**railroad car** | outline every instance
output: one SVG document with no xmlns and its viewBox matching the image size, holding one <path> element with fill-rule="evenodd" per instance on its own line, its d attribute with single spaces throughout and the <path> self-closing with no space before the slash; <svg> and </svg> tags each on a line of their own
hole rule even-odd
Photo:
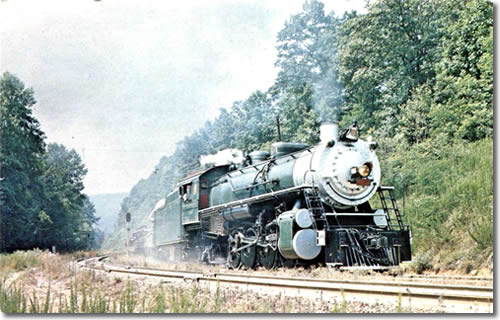
<svg viewBox="0 0 500 320">
<path fill-rule="evenodd" d="M 359 138 L 359 129 L 356 122 L 340 132 L 336 123 L 323 123 L 320 128 L 320 142 L 313 146 L 297 143 L 279 141 L 272 144 L 270 151 L 252 151 L 243 162 L 212 166 L 189 174 L 178 183 L 173 191 L 167 195 L 164 204 L 153 212 L 153 242 L 159 254 L 168 260 L 194 260 L 209 263 L 225 263 L 231 268 L 245 268 L 307 265 L 316 264 L 344 267 L 365 266 L 373 268 L 395 266 L 401 262 L 411 260 L 411 234 L 409 226 L 404 224 L 391 187 L 380 186 L 381 168 L 375 152 L 377 144 L 371 140 L 365 141 Z M 377 194 L 380 199 L 380 208 L 372 208 L 369 200 Z"/>
</svg>

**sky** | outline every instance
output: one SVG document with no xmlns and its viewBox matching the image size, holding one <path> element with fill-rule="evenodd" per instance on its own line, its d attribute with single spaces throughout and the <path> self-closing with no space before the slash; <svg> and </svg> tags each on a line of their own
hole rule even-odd
<svg viewBox="0 0 500 320">
<path fill-rule="evenodd" d="M 246 99 L 255 90 L 266 90 L 273 84 L 278 71 L 274 66 L 276 59 L 276 36 L 291 15 L 301 12 L 304 0 L 271 1 L 263 0 L 160 1 L 88 0 L 36 1 L 2 0 L 0 4 L 0 72 L 8 71 L 21 79 L 27 87 L 33 88 L 37 102 L 34 113 L 47 137 L 47 143 L 59 143 L 78 152 L 88 170 L 84 182 L 86 194 L 128 192 L 141 178 L 146 178 L 153 172 L 161 157 L 173 153 L 176 143 L 203 126 L 206 121 L 217 117 L 220 108 L 230 109 L 234 101 Z M 340 15 L 347 10 L 364 11 L 365 0 L 325 0 L 325 11 Z"/>
</svg>

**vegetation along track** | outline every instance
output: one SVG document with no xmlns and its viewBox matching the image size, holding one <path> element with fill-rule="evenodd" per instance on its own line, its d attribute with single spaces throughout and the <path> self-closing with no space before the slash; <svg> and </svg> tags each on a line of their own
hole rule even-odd
<svg viewBox="0 0 500 320">
<path fill-rule="evenodd" d="M 185 271 L 140 267 L 122 267 L 105 263 L 106 257 L 101 257 L 79 261 L 82 267 L 105 272 L 135 276 L 144 276 L 160 278 L 166 282 L 195 282 L 213 287 L 219 286 L 237 286 L 246 290 L 256 290 L 291 296 L 305 296 L 326 299 L 330 298 L 369 302 L 399 303 L 406 310 L 411 311 L 411 306 L 434 306 L 438 310 L 446 312 L 493 312 L 493 286 L 483 286 L 455 284 L 441 284 L 422 282 L 396 281 L 376 281 L 327 279 L 247 274 L 228 272 L 215 272 L 207 273 L 196 271 Z"/>
</svg>

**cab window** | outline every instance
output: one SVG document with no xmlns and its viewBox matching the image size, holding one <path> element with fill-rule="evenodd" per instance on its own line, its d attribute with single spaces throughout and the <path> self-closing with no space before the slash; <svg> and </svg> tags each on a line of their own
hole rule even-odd
<svg viewBox="0 0 500 320">
<path fill-rule="evenodd" d="M 192 183 L 190 183 L 179 187 L 179 195 L 185 203 L 191 200 L 192 188 Z"/>
<path fill-rule="evenodd" d="M 193 183 L 192 188 L 192 195 L 196 196 L 198 193 L 198 183 Z"/>
</svg>

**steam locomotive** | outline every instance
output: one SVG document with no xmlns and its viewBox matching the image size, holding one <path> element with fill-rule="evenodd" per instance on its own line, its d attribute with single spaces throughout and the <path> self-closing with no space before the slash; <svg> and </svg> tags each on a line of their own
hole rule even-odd
<svg viewBox="0 0 500 320">
<path fill-rule="evenodd" d="M 358 266 L 381 267 L 396 266 L 402 261 L 411 260 L 411 235 L 409 226 L 404 224 L 393 193 L 393 188 L 380 186 L 381 174 L 380 165 L 375 152 L 377 144 L 371 140 L 366 141 L 359 139 L 359 129 L 356 123 L 339 132 L 337 123 L 323 123 L 320 128 L 320 143 L 311 147 L 300 143 L 276 142 L 271 145 L 271 152 L 257 151 L 250 153 L 244 161 L 213 166 L 190 174 L 181 180 L 164 201 L 153 210 L 153 243 L 159 254 L 169 260 L 199 260 L 209 263 L 225 263 L 231 268 L 245 267 L 249 268 L 319 264 L 346 267 Z M 381 208 L 375 210 L 368 202 L 375 194 L 379 195 Z"/>
</svg>

